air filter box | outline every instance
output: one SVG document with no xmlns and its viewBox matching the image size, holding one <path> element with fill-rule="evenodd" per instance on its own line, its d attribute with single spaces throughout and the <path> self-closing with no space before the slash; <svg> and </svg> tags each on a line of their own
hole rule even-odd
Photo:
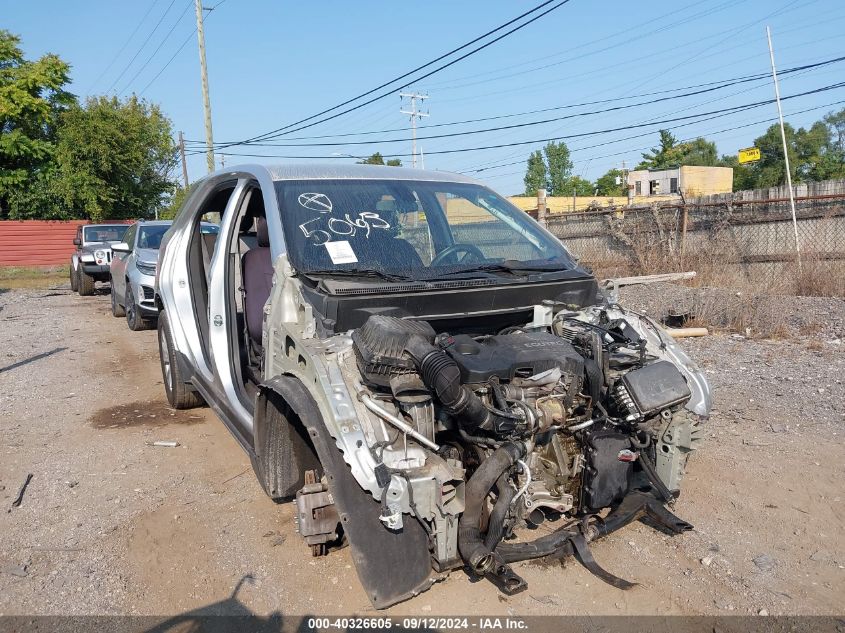
<svg viewBox="0 0 845 633">
<path fill-rule="evenodd" d="M 391 377 L 417 372 L 413 361 L 402 352 L 410 336 L 416 335 L 421 336 L 431 343 L 436 333 L 426 321 L 415 321 L 381 315 L 373 315 L 359 328 L 353 331 L 352 339 L 358 367 L 366 383 L 382 387 L 389 387 Z"/>
</svg>

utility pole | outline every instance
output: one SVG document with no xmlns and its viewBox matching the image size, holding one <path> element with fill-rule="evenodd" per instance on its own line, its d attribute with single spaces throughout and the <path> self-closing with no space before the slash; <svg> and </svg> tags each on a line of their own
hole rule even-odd
<svg viewBox="0 0 845 633">
<path fill-rule="evenodd" d="M 409 99 L 410 103 L 410 110 L 400 109 L 400 113 L 409 115 L 412 134 L 412 167 L 416 168 L 417 162 L 416 123 L 418 118 L 427 117 L 431 115 L 427 112 L 422 112 L 417 109 L 417 100 L 423 101 L 430 96 L 422 94 L 414 92 L 410 93 L 400 92 L 400 99 Z"/>
<path fill-rule="evenodd" d="M 213 138 L 211 112 L 206 60 L 204 31 L 203 22 L 203 13 L 202 0 L 195 0 L 196 15 L 197 23 L 197 34 L 199 50 L 202 89 L 205 121 L 205 128 L 207 149 L 206 154 L 208 171 L 213 173 L 215 166 L 213 148 Z"/>
<path fill-rule="evenodd" d="M 788 148 L 780 99 L 779 88 L 770 29 L 768 25 L 766 29 L 774 87 L 782 139 L 787 183 L 789 195 L 793 228 L 796 254 L 799 272 L 802 270 L 802 265 L 795 204 L 788 153 Z"/>
<path fill-rule="evenodd" d="M 537 201 L 538 217 L 538 221 L 544 228 L 547 224 L 546 218 L 547 204 L 547 194 L 546 189 L 542 188 L 537 190 Z"/>
<path fill-rule="evenodd" d="M 178 136 L 179 140 L 179 149 L 181 157 L 182 171 L 185 189 L 189 187 L 188 171 L 187 170 L 183 133 L 180 129 Z"/>
</svg>

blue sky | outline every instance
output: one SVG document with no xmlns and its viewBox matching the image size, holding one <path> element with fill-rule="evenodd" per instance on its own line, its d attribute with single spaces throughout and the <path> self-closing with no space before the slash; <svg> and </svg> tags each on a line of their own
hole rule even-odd
<svg viewBox="0 0 845 633">
<path fill-rule="evenodd" d="M 675 89 L 770 71 L 764 25 L 772 27 L 778 69 L 785 69 L 845 55 L 845 4 L 835 0 L 704 0 L 672 2 L 575 0 L 475 55 L 413 86 L 430 95 L 419 135 L 467 131 L 595 111 L 689 92 Z M 209 12 L 205 25 L 215 141 L 239 140 L 292 123 L 379 85 L 503 23 L 539 3 L 478 0 L 407 3 L 368 0 L 311 2 L 272 0 L 205 0 Z M 202 141 L 204 133 L 193 0 L 112 0 L 7 2 L 2 26 L 20 35 L 28 58 L 53 51 L 72 64 L 72 91 L 79 95 L 133 92 L 160 104 L 187 140 Z M 703 94 L 520 128 L 420 141 L 426 167 L 471 173 L 506 195 L 521 192 L 525 157 L 543 142 L 504 148 L 437 154 L 444 151 L 536 140 L 637 125 L 634 129 L 568 139 L 576 172 L 592 180 L 624 160 L 630 168 L 656 140 L 658 127 L 668 127 L 681 140 L 701 135 L 716 141 L 721 154 L 749 145 L 770 123 L 757 123 L 777 116 L 774 104 L 698 122 L 695 118 L 662 125 L 642 125 L 769 99 L 774 95 L 771 80 L 762 79 Z M 228 152 L 327 157 L 317 162 L 354 160 L 332 154 L 410 154 L 409 132 L 398 131 L 358 136 L 276 141 L 294 144 L 380 140 L 378 144 L 307 147 L 231 147 Z M 397 91 L 385 98 L 349 114 L 288 136 L 311 137 L 408 128 Z M 783 101 L 787 121 L 807 126 L 827 112 L 845 107 L 845 87 Z M 845 80 L 845 61 L 782 77 L 781 92 L 785 97 Z M 607 103 L 426 130 L 423 126 L 592 102 Z M 205 173 L 205 155 L 189 156 L 189 173 L 193 180 Z M 226 157 L 226 162 L 287 162 L 283 158 Z"/>
</svg>

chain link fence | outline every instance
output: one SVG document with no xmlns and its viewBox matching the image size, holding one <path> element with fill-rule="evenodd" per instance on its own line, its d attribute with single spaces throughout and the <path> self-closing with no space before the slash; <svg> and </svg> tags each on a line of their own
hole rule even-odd
<svg viewBox="0 0 845 633">
<path fill-rule="evenodd" d="M 767 291 L 834 296 L 845 296 L 845 180 L 838 180 L 795 186 L 796 221 L 793 225 L 788 189 L 784 187 L 707 196 L 669 204 L 661 203 L 649 206 L 596 208 L 583 212 L 549 216 L 546 225 L 580 260 L 602 277 L 620 276 L 696 270 L 700 284 L 736 287 L 750 284 Z M 798 248 L 801 262 L 798 266 Z"/>
</svg>

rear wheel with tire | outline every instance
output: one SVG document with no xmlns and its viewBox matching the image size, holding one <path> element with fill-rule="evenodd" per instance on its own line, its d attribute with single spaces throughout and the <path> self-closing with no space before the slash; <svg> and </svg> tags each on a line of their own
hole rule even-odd
<svg viewBox="0 0 845 633">
<path fill-rule="evenodd" d="M 113 278 L 110 284 L 111 312 L 114 317 L 121 317 L 125 316 L 125 312 L 123 308 L 118 301 Z"/>
<path fill-rule="evenodd" d="M 191 390 L 185 382 L 179 365 L 176 359 L 176 355 L 169 324 L 166 313 L 162 309 L 158 319 L 158 338 L 163 381 L 168 402 L 174 409 L 188 409 L 203 405 L 202 397 L 195 391 Z"/>
<path fill-rule="evenodd" d="M 71 262 L 69 271 L 70 283 L 71 288 L 72 292 L 78 292 L 78 282 L 77 271 L 74 269 L 73 262 Z"/>
<path fill-rule="evenodd" d="M 77 282 L 78 294 L 81 296 L 92 296 L 95 292 L 95 279 L 83 271 L 81 264 L 77 268 Z"/>
<path fill-rule="evenodd" d="M 151 322 L 141 316 L 140 309 L 136 303 L 134 297 L 130 284 L 127 281 L 125 296 L 124 309 L 129 329 L 133 331 L 139 331 L 151 328 Z"/>
</svg>

